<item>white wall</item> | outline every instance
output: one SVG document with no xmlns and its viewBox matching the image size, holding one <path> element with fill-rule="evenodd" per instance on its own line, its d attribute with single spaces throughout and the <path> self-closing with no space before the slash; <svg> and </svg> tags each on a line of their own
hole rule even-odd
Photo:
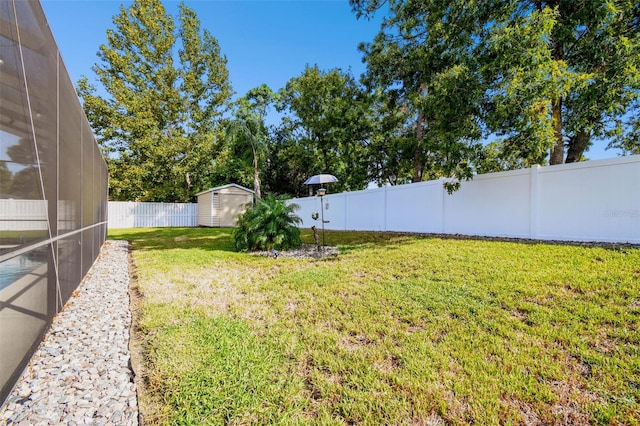
<svg viewBox="0 0 640 426">
<path fill-rule="evenodd" d="M 197 226 L 197 204 L 193 203 L 170 203 L 114 202 L 112 201 L 108 203 L 108 227 L 112 229 L 119 228 L 150 227 L 193 227 Z"/>
<path fill-rule="evenodd" d="M 632 156 L 562 165 L 542 167 L 475 176 L 472 181 L 463 182 L 460 189 L 451 195 L 447 194 L 441 180 L 337 194 L 324 195 L 325 211 L 325 229 L 391 231 L 513 237 L 549 240 L 640 243 L 640 156 Z M 315 211 L 320 212 L 319 196 L 291 200 L 302 207 L 298 212 L 303 221 L 302 227 L 321 226 L 320 220 L 314 221 L 310 215 Z"/>
<path fill-rule="evenodd" d="M 575 239 L 584 233 L 595 241 L 627 241 L 640 242 L 640 155 L 613 160 L 593 161 L 591 167 L 584 167 L 581 163 L 564 166 L 562 170 L 549 167 L 539 169 L 538 180 L 541 190 L 538 195 L 538 215 L 537 231 L 541 238 L 548 239 L 560 234 L 569 239 Z"/>
</svg>

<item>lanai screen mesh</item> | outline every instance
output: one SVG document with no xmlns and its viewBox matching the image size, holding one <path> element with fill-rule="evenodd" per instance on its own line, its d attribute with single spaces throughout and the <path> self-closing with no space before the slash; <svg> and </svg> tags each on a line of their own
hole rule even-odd
<svg viewBox="0 0 640 426">
<path fill-rule="evenodd" d="M 69 77 L 39 2 L 20 0 L 0 0 L 0 387 L 0 403 L 5 399 L 35 350 L 55 314 L 60 311 L 95 260 L 106 237 L 107 221 L 107 169 Z"/>
</svg>

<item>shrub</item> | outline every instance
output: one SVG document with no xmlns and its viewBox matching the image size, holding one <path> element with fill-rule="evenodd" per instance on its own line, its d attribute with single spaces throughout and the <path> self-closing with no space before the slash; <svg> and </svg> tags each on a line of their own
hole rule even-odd
<svg viewBox="0 0 640 426">
<path fill-rule="evenodd" d="M 285 250 L 301 246 L 300 231 L 297 226 L 302 220 L 294 212 L 299 209 L 299 205 L 292 203 L 288 204 L 284 203 L 284 199 L 269 194 L 261 199 L 257 199 L 255 205 L 238 218 L 237 227 L 233 232 L 234 243 L 237 250 L 243 251 L 272 250 L 270 249 Z"/>
</svg>

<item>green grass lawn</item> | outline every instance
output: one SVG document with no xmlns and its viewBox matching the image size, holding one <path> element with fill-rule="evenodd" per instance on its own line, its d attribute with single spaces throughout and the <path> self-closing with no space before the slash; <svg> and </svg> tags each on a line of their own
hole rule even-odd
<svg viewBox="0 0 640 426">
<path fill-rule="evenodd" d="M 327 244 L 341 247 L 340 256 L 321 260 L 274 259 L 233 252 L 229 229 L 165 229 L 110 230 L 109 238 L 131 240 L 141 301 L 138 316 L 146 367 L 144 409 L 147 422 L 163 424 L 364 424 L 428 425 L 449 424 L 640 424 L 640 249 L 595 247 L 406 236 L 376 233 L 327 232 Z M 303 230 L 303 241 L 312 242 L 310 233 Z"/>
</svg>

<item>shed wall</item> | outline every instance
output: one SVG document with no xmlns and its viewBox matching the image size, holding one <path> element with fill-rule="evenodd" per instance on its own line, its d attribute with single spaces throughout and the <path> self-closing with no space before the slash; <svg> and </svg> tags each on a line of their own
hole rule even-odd
<svg viewBox="0 0 640 426">
<path fill-rule="evenodd" d="M 215 189 L 202 194 L 198 195 L 198 225 L 212 227 L 231 227 L 236 226 L 237 216 L 245 211 L 247 204 L 253 202 L 253 193 L 247 190 L 233 186 L 228 186 Z"/>
<path fill-rule="evenodd" d="M 213 222 L 212 219 L 213 215 L 212 208 L 213 204 L 212 203 L 213 192 L 208 192 L 198 196 L 198 207 L 197 205 L 198 213 L 198 220 L 197 222 L 199 226 L 213 226 Z"/>
</svg>

